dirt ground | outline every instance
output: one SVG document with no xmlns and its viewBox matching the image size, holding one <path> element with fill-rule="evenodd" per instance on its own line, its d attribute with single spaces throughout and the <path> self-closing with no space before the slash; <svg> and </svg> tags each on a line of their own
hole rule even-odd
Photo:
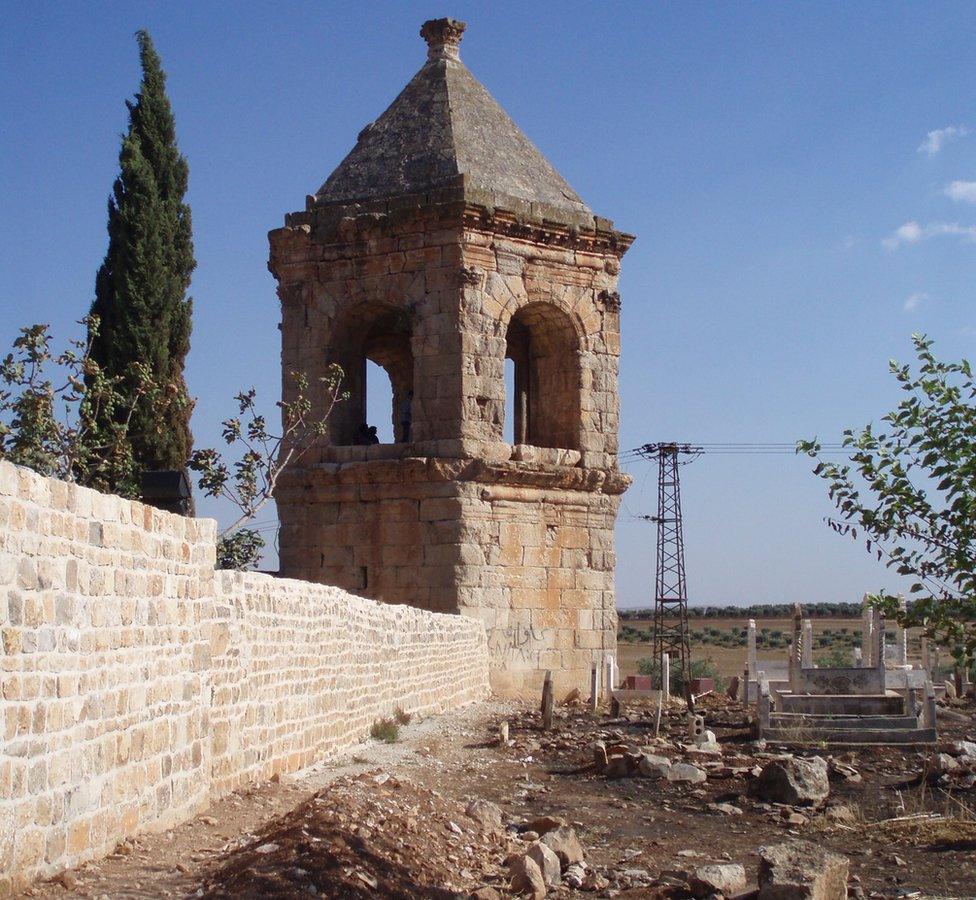
<svg viewBox="0 0 976 900">
<path fill-rule="evenodd" d="M 686 871 L 711 861 L 742 862 L 752 883 L 757 877 L 757 847 L 798 837 L 849 856 L 854 897 L 975 897 L 976 889 L 976 791 L 933 772 L 933 749 L 871 747 L 831 756 L 835 770 L 827 809 L 794 808 L 752 800 L 747 789 L 755 773 L 777 750 L 754 745 L 740 705 L 706 697 L 706 718 L 722 745 L 722 755 L 704 758 L 686 747 L 684 713 L 676 708 L 664 716 L 660 738 L 654 740 L 651 710 L 633 709 L 613 720 L 606 710 L 593 715 L 580 704 L 558 708 L 553 732 L 541 732 L 537 711 L 524 705 L 493 702 L 404 727 L 397 744 L 366 743 L 347 756 L 285 780 L 224 799 L 204 815 L 164 834 L 143 836 L 120 847 L 113 856 L 26 891 L 31 897 L 465 897 L 480 887 L 508 895 L 507 855 L 526 842 L 540 817 L 560 817 L 578 833 L 595 890 L 585 894 L 564 884 L 549 896 L 687 897 Z M 591 766 L 594 740 L 640 748 L 700 766 L 709 776 L 701 785 L 638 777 L 610 779 Z M 953 741 L 976 738 L 972 704 L 942 712 L 940 742 L 946 750 Z M 494 831 L 464 814 L 474 798 L 485 798 L 500 806 L 506 828 Z M 503 745 L 496 736 L 501 720 L 510 723 L 510 741 Z"/>
</svg>

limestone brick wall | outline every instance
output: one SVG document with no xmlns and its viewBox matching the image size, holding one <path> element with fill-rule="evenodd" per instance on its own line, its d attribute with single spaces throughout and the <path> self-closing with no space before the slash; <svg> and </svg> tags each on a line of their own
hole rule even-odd
<svg viewBox="0 0 976 900">
<path fill-rule="evenodd" d="M 210 754 L 208 727 L 209 677 L 203 623 L 211 617 L 215 550 L 213 521 L 188 519 L 55 480 L 0 461 L 0 691 L 3 711 L 0 750 L 0 886 L 16 873 L 27 875 L 53 871 L 108 852 L 123 838 L 140 831 L 168 827 L 204 808 L 208 801 Z"/>
<path fill-rule="evenodd" d="M 461 706 L 484 698 L 488 675 L 484 630 L 460 616 L 434 614 L 405 606 L 387 606 L 349 594 L 338 588 L 259 574 L 220 572 L 213 635 L 211 732 L 213 736 L 213 792 L 219 796 L 244 784 L 265 781 L 277 773 L 298 771 L 331 752 L 366 738 L 373 722 L 400 707 L 411 714 L 425 715 Z"/>
<path fill-rule="evenodd" d="M 589 686 L 590 668 L 616 652 L 613 527 L 621 493 L 603 473 L 589 473 L 577 467 L 519 461 L 490 464 L 479 461 L 412 458 L 395 461 L 376 460 L 297 471 L 280 486 L 278 501 L 282 520 L 282 567 L 305 580 L 333 584 L 391 604 L 411 604 L 479 619 L 487 630 L 493 691 L 510 696 L 537 696 L 546 670 L 553 670 L 557 696 Z"/>
<path fill-rule="evenodd" d="M 61 482 L 0 461 L 0 892 L 108 853 L 124 838 L 144 831 L 165 829 L 204 810 L 214 796 L 302 767 L 366 736 L 373 721 L 398 706 L 421 715 L 477 700 L 487 693 L 488 656 L 484 627 L 472 619 L 384 605 L 336 589 L 257 574 L 215 572 L 215 522 L 169 515 L 147 506 Z"/>
</svg>

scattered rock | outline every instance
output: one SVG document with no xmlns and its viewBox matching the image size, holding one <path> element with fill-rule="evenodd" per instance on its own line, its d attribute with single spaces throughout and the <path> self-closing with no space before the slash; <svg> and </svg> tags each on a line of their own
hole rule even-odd
<svg viewBox="0 0 976 900">
<path fill-rule="evenodd" d="M 826 809 L 823 816 L 830 822 L 845 824 L 854 824 L 858 821 L 858 817 L 854 808 L 848 805 L 836 805 Z"/>
<path fill-rule="evenodd" d="M 850 783 L 860 783 L 862 780 L 860 773 L 852 766 L 839 762 L 835 760 L 831 760 L 829 767 L 829 776 L 833 778 L 845 780 Z"/>
<path fill-rule="evenodd" d="M 815 844 L 803 841 L 795 841 L 787 843 L 759 848 L 759 900 L 844 900 L 847 896 L 848 860 L 844 857 L 826 850 Z"/>
<path fill-rule="evenodd" d="M 541 836 L 557 828 L 566 826 L 568 824 L 566 820 L 557 816 L 541 816 L 531 820 L 526 823 L 526 829 L 534 832 Z"/>
<path fill-rule="evenodd" d="M 79 882 L 73 871 L 68 870 L 63 872 L 58 876 L 57 880 L 65 890 L 71 891 L 77 889 Z"/>
<path fill-rule="evenodd" d="M 540 842 L 536 842 L 529 849 L 526 854 L 537 864 L 542 874 L 545 884 L 549 887 L 559 886 L 561 879 L 561 868 L 560 859 L 550 847 Z"/>
<path fill-rule="evenodd" d="M 488 886 L 482 886 L 469 895 L 469 900 L 501 900 L 501 896 L 495 888 Z"/>
<path fill-rule="evenodd" d="M 726 815 L 744 815 L 744 811 L 739 807 L 729 803 L 722 802 L 709 804 L 709 809 L 716 812 Z"/>
<path fill-rule="evenodd" d="M 261 845 L 255 848 L 255 852 L 266 855 L 274 852 L 279 849 L 279 845 L 273 842 L 269 842 Z"/>
<path fill-rule="evenodd" d="M 537 863 L 527 855 L 514 857 L 510 863 L 511 885 L 513 893 L 532 897 L 535 900 L 542 900 L 548 891 L 541 871 Z"/>
<path fill-rule="evenodd" d="M 643 753 L 640 757 L 638 764 L 638 770 L 640 774 L 649 777 L 666 778 L 671 767 L 671 762 L 666 758 L 658 755 Z"/>
<path fill-rule="evenodd" d="M 727 864 L 713 864 L 700 867 L 693 872 L 689 879 L 689 886 L 694 896 L 698 898 L 703 898 L 713 894 L 729 895 L 745 888 L 746 884 L 746 875 L 744 865 L 729 863 Z"/>
<path fill-rule="evenodd" d="M 584 862 L 584 854 L 582 846 L 574 830 L 566 825 L 547 832 L 540 840 L 556 853 L 563 868 Z"/>
<path fill-rule="evenodd" d="M 696 766 L 686 763 L 678 763 L 671 766 L 668 771 L 666 776 L 669 782 L 688 783 L 700 783 L 706 781 L 707 775 L 705 771 Z"/>
<path fill-rule="evenodd" d="M 601 741 L 597 741 L 592 746 L 592 750 L 593 762 L 598 771 L 602 772 L 606 770 L 609 761 L 606 744 Z"/>
<path fill-rule="evenodd" d="M 805 804 L 816 804 L 825 800 L 829 794 L 828 765 L 822 757 L 805 758 L 793 757 L 773 759 L 763 768 L 758 778 L 753 784 L 753 791 L 757 797 L 765 801 L 790 805 Z"/>
<path fill-rule="evenodd" d="M 956 755 L 964 757 L 971 757 L 976 758 L 976 743 L 964 740 L 954 742 L 953 749 Z"/>
<path fill-rule="evenodd" d="M 784 818 L 788 825 L 801 826 L 808 824 L 809 820 L 807 817 L 800 813 L 795 811 L 785 813 Z"/>
<path fill-rule="evenodd" d="M 638 770 L 638 761 L 634 756 L 628 755 L 610 757 L 608 764 L 605 770 L 605 774 L 607 778 L 618 778 L 629 777 L 636 774 Z"/>
<path fill-rule="evenodd" d="M 738 698 L 740 682 L 739 676 L 733 676 L 730 680 L 726 692 L 726 696 L 731 700 L 735 700 Z"/>
<path fill-rule="evenodd" d="M 503 814 L 501 809 L 495 804 L 490 801 L 478 798 L 470 802 L 465 809 L 465 814 L 486 829 L 501 830 L 503 821 Z"/>
<path fill-rule="evenodd" d="M 574 688 L 569 691 L 564 700 L 564 704 L 568 705 L 578 703 L 581 701 L 582 696 L 579 688 Z"/>
<path fill-rule="evenodd" d="M 609 886 L 609 880 L 602 875 L 590 869 L 584 876 L 581 885 L 582 890 L 590 892 L 605 891 Z"/>
<path fill-rule="evenodd" d="M 564 877 L 565 884 L 572 888 L 581 888 L 586 877 L 586 871 L 584 865 L 580 863 L 576 863 L 567 867 Z"/>
</svg>

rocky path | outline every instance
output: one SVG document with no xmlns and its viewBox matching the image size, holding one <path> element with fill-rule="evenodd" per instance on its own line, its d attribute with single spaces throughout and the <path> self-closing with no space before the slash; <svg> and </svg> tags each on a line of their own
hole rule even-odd
<svg viewBox="0 0 976 900">
<path fill-rule="evenodd" d="M 196 820 L 164 834 L 145 836 L 121 848 L 114 856 L 32 890 L 31 896 L 159 897 L 164 896 L 251 897 L 492 897 L 509 895 L 512 887 L 533 896 L 690 897 L 724 889 L 728 897 L 757 882 L 760 865 L 785 867 L 771 852 L 761 864 L 759 848 L 804 840 L 807 854 L 830 851 L 844 860 L 852 897 L 976 897 L 976 759 L 961 741 L 975 738 L 969 709 L 945 725 L 941 756 L 930 750 L 867 748 L 833 756 L 821 749 L 792 755 L 751 742 L 738 707 L 717 701 L 705 707 L 707 726 L 716 733 L 718 747 L 690 745 L 683 715 L 677 709 L 665 717 L 660 736 L 654 740 L 650 712 L 636 709 L 620 719 L 591 715 L 581 705 L 559 708 L 552 733 L 542 732 L 535 709 L 496 702 L 404 727 L 396 744 L 367 743 L 340 760 L 251 792 L 229 797 Z M 508 723 L 509 741 L 498 740 L 502 721 Z"/>
</svg>

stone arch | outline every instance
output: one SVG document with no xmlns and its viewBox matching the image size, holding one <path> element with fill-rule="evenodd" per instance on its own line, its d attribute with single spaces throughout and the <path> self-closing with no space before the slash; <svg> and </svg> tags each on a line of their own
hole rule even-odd
<svg viewBox="0 0 976 900">
<path fill-rule="evenodd" d="M 332 444 L 348 445 L 364 443 L 363 427 L 367 425 L 366 418 L 366 362 L 370 361 L 381 367 L 389 377 L 392 390 L 392 407 L 390 412 L 395 440 L 400 443 L 405 437 L 402 419 L 412 400 L 414 373 L 414 360 L 412 346 L 413 324 L 411 315 L 405 309 L 380 302 L 367 302 L 351 305 L 338 315 L 330 336 L 330 345 L 327 352 L 328 360 L 339 364 L 344 372 L 343 390 L 348 393 L 348 399 L 337 405 L 330 418 L 329 429 Z"/>
<path fill-rule="evenodd" d="M 580 441 L 583 379 L 582 374 L 582 334 L 574 317 L 559 305 L 546 301 L 534 301 L 518 307 L 508 319 L 505 331 L 505 357 L 514 361 L 514 410 L 506 410 L 506 418 L 510 416 L 514 422 L 515 443 L 563 449 L 579 449 Z"/>
</svg>

